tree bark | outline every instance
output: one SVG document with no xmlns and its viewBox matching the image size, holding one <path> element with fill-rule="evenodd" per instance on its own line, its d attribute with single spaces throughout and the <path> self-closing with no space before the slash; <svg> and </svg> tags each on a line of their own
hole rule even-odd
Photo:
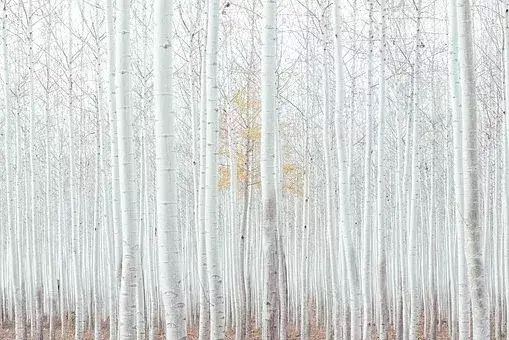
<svg viewBox="0 0 509 340">
<path fill-rule="evenodd" d="M 465 232 L 465 253 L 472 312 L 473 332 L 473 339 L 490 339 L 490 330 L 487 294 L 485 279 L 485 269 L 483 261 L 481 245 L 482 241 L 482 231 L 479 214 L 480 208 L 479 182 L 480 166 L 478 161 L 476 96 L 474 68 L 473 39 L 470 0 L 458 0 L 457 4 L 458 26 L 458 49 L 460 61 L 461 94 L 463 131 L 462 138 L 463 189 L 463 200 L 464 208 L 463 225 Z"/>
<path fill-rule="evenodd" d="M 157 209 L 159 277 L 159 284 L 163 302 L 166 338 L 171 339 L 181 339 L 186 337 L 184 306 L 184 300 L 180 261 L 181 255 L 179 249 L 180 245 L 177 212 L 177 196 L 175 138 L 176 133 L 175 122 L 175 113 L 172 106 L 173 93 L 172 88 L 172 56 L 173 52 L 172 21 L 173 1 L 157 0 L 155 4 L 154 71 L 154 93 L 155 105 L 156 171 Z"/>
<path fill-rule="evenodd" d="M 334 0 L 334 8 L 335 60 L 336 82 L 336 110 L 335 117 L 336 139 L 336 149 L 338 157 L 339 179 L 339 222 L 344 254 L 346 265 L 346 272 L 348 280 L 349 292 L 349 305 L 351 316 L 351 331 L 350 335 L 353 339 L 357 339 L 361 338 L 361 324 L 362 318 L 360 281 L 357 266 L 357 262 L 353 239 L 353 226 L 351 222 L 350 200 L 348 170 L 348 161 L 346 155 L 346 142 L 342 124 L 342 118 L 345 102 L 345 89 L 343 63 L 342 43 L 341 38 L 342 34 L 341 25 L 340 0 Z"/>
<path fill-rule="evenodd" d="M 469 316 L 470 302 L 468 290 L 468 283 L 466 273 L 466 262 L 464 249 L 463 206 L 463 182 L 462 159 L 462 132 L 461 109 L 461 96 L 459 66 L 458 53 L 458 34 L 457 17 L 456 0 L 450 0 L 448 4 L 449 24 L 448 23 L 449 49 L 448 53 L 449 69 L 449 84 L 453 129 L 453 147 L 454 151 L 453 160 L 454 173 L 453 177 L 454 189 L 454 214 L 457 233 L 457 250 L 458 262 L 457 266 L 458 274 L 458 302 L 459 340 L 464 340 L 468 339 L 469 328 L 470 320 Z"/>
<path fill-rule="evenodd" d="M 120 199 L 122 227 L 122 273 L 119 298 L 119 340 L 136 338 L 136 292 L 140 250 L 136 214 L 137 199 L 136 190 L 136 176 L 134 168 L 133 126 L 131 90 L 130 23 L 130 0 L 122 0 L 117 3 L 117 19 L 118 23 L 116 49 L 116 101 L 118 105 L 118 115 L 117 120 L 118 134 Z"/>
<path fill-rule="evenodd" d="M 275 111 L 276 55 L 276 17 L 277 5 L 275 0 L 264 0 L 263 6 L 262 46 L 261 97 L 261 122 L 261 151 L 260 162 L 261 168 L 262 202 L 263 250 L 265 274 L 265 284 L 263 288 L 262 339 L 278 339 L 278 309 L 279 305 L 278 282 L 279 273 L 277 242 L 277 215 L 276 194 L 274 161 L 275 157 L 275 133 L 274 129 Z"/>
<path fill-rule="evenodd" d="M 219 17 L 219 0 L 209 0 L 207 47 L 206 73 L 207 117 L 206 149 L 205 210 L 205 222 L 207 234 L 207 264 L 209 291 L 211 339 L 223 339 L 225 335 L 225 299 L 223 293 L 223 277 L 218 255 L 220 244 L 220 239 L 218 219 L 217 182 L 218 126 L 218 114 L 219 110 L 218 101 L 217 68 Z"/>
</svg>

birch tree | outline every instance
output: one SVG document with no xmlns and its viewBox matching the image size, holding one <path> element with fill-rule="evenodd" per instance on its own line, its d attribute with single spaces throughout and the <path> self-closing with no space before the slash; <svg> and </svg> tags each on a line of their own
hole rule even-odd
<svg viewBox="0 0 509 340">
<path fill-rule="evenodd" d="M 377 303 L 380 309 L 380 315 L 379 338 L 384 340 L 388 338 L 388 334 L 389 312 L 387 294 L 387 275 L 386 256 L 385 251 L 387 230 L 385 230 L 384 211 L 384 169 L 383 165 L 384 161 L 384 135 L 386 108 L 386 85 L 385 81 L 386 47 L 386 21 L 387 11 L 385 3 L 382 3 L 381 10 L 381 30 L 380 53 L 380 63 L 379 100 L 378 131 L 377 162 L 377 260 L 378 258 L 377 269 L 378 282 L 377 289 Z"/>
<path fill-rule="evenodd" d="M 509 113 L 509 4 L 506 4 L 504 22 L 504 70 L 505 92 L 505 111 Z M 504 133 L 503 148 L 504 155 L 505 177 L 504 187 L 505 193 L 505 215 L 506 221 L 509 220 L 509 211 L 508 207 L 509 201 L 509 191 L 507 190 L 509 186 L 509 121 L 506 115 L 505 120 L 505 124 L 503 129 Z M 504 253 L 504 270 L 506 283 L 509 278 L 509 247 L 506 247 Z M 509 241 L 509 231 L 506 225 L 504 232 L 504 242 Z M 506 291 L 506 305 L 509 300 L 509 291 Z M 505 331 L 508 335 L 509 326 L 507 326 Z M 508 285 L 505 289 L 509 289 Z"/>
<path fill-rule="evenodd" d="M 458 34 L 458 50 L 460 65 L 462 120 L 463 133 L 462 138 L 463 205 L 464 211 L 463 224 L 465 232 L 465 247 L 467 270 L 471 303 L 472 304 L 473 338 L 478 339 L 490 339 L 489 315 L 487 309 L 487 302 L 484 264 L 481 255 L 481 225 L 479 217 L 480 200 L 479 189 L 479 168 L 477 150 L 477 129 L 476 96 L 475 87 L 473 38 L 470 0 L 457 0 Z"/>
<path fill-rule="evenodd" d="M 265 281 L 263 303 L 263 339 L 274 339 L 278 337 L 277 322 L 277 315 L 279 306 L 278 283 L 277 221 L 276 192 L 274 166 L 275 153 L 274 148 L 275 138 L 274 124 L 275 114 L 276 54 L 276 38 L 277 34 L 276 19 L 277 4 L 275 0 L 266 0 L 263 4 L 262 63 L 261 83 L 262 125 L 261 154 L 260 158 L 261 164 L 262 198 L 263 220 L 263 244 L 265 275 Z"/>
<path fill-rule="evenodd" d="M 463 192 L 462 152 L 462 132 L 461 109 L 461 96 L 458 51 L 458 32 L 457 19 L 456 0 L 452 0 L 448 2 L 449 30 L 449 78 L 453 128 L 454 166 L 454 171 L 455 221 L 457 227 L 458 241 L 458 296 L 459 326 L 459 339 L 467 339 L 469 327 L 469 310 L 470 302 L 468 290 L 468 283 L 466 273 L 465 253 L 463 219 L 464 214 L 463 209 Z"/>
<path fill-rule="evenodd" d="M 361 296 L 357 266 L 356 254 L 354 249 L 350 211 L 349 184 L 346 150 L 346 141 L 344 137 L 342 122 L 343 105 L 345 104 L 345 89 L 343 69 L 343 60 L 341 36 L 341 13 L 339 0 L 335 0 L 333 14 L 334 21 L 335 49 L 334 58 L 336 83 L 335 106 L 336 110 L 335 115 L 336 145 L 339 173 L 339 228 L 342 238 L 343 255 L 345 258 L 347 275 L 350 289 L 349 304 L 351 311 L 351 337 L 356 338 L 361 338 L 361 306 L 360 304 Z"/>
<path fill-rule="evenodd" d="M 18 219 L 17 208 L 13 204 L 19 205 L 17 198 L 17 181 L 15 181 L 16 189 L 16 197 L 11 190 L 11 151 L 12 147 L 11 134 L 11 112 L 9 70 L 8 41 L 7 2 L 5 1 L 3 5 L 2 18 L 2 49 L 3 69 L 4 121 L 5 173 L 5 178 L 7 186 L 6 194 L 7 208 L 7 225 L 9 229 L 11 263 L 13 276 L 12 287 L 14 294 L 15 333 L 16 340 L 26 339 L 25 304 L 23 300 L 23 295 L 19 264 L 21 262 L 19 258 L 17 233 L 19 224 Z M 16 127 L 16 145 L 18 132 Z M 18 155 L 16 155 L 16 164 L 18 161 Z M 17 214 L 12 214 L 14 209 Z M 19 168 L 17 163 L 16 168 Z M 15 177 L 18 177 L 17 172 Z"/>
<path fill-rule="evenodd" d="M 119 161 L 120 197 L 122 220 L 122 273 L 119 298 L 119 322 L 118 331 L 119 339 L 130 339 L 136 336 L 136 293 L 139 257 L 139 239 L 136 224 L 136 183 L 133 154 L 133 134 L 131 97 L 130 32 L 130 6 L 128 0 L 118 2 L 117 17 L 118 26 L 116 40 L 116 102 L 118 106 L 117 114 Z"/>
<path fill-rule="evenodd" d="M 154 65 L 154 89 L 156 120 L 155 124 L 156 132 L 156 147 L 157 175 L 156 179 L 157 193 L 158 234 L 160 287 L 165 311 L 166 335 L 167 339 L 180 339 L 185 338 L 184 305 L 180 265 L 179 238 L 178 222 L 176 212 L 177 197 L 176 192 L 175 119 L 172 104 L 172 17 L 173 5 L 172 1 L 161 0 L 156 2 L 155 12 L 156 18 Z"/>
<path fill-rule="evenodd" d="M 438 1 L 300 1 L 196 1 L 27 0 L 2 3 L 2 31 L 0 192 L 0 338 L 95 338 L 217 338 L 323 338 L 346 339 L 434 337 L 456 339 L 503 337 L 507 327 L 509 252 L 507 248 L 509 141 L 507 130 L 508 49 L 507 6 L 502 2 Z"/>
<path fill-rule="evenodd" d="M 206 139 L 206 155 L 205 170 L 206 174 L 205 185 L 205 207 L 204 212 L 207 237 L 207 264 L 210 310 L 210 339 L 223 339 L 225 331 L 223 283 L 218 251 L 219 241 L 217 195 L 217 164 L 218 114 L 219 110 L 218 103 L 217 70 L 218 57 L 219 5 L 219 0 L 209 0 L 208 15 L 206 69 L 207 122 Z"/>
</svg>

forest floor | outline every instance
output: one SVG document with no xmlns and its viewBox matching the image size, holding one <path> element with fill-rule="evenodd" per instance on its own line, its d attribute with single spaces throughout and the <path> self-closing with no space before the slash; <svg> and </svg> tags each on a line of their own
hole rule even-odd
<svg viewBox="0 0 509 340">
<path fill-rule="evenodd" d="M 5 324 L 0 327 L 0 340 L 7 340 L 14 339 L 14 330 L 13 325 Z M 325 340 L 325 329 L 312 325 L 311 324 L 309 340 Z M 56 340 L 66 340 L 74 338 L 74 330 L 72 326 L 70 327 L 66 327 L 63 335 L 60 327 L 57 328 L 56 333 Z M 288 325 L 288 339 L 293 340 L 300 339 L 299 329 L 294 326 L 296 325 Z M 438 330 L 437 340 L 449 340 L 447 329 L 447 326 L 444 322 Z M 254 323 L 251 323 L 249 339 L 261 339 L 261 332 L 259 328 L 256 328 Z M 101 329 L 101 338 L 107 340 L 109 335 L 109 327 L 107 322 L 103 322 Z M 194 327 L 188 330 L 188 340 L 198 340 L 198 327 Z M 228 329 L 226 339 L 230 340 L 235 338 L 235 331 L 232 329 Z M 84 336 L 84 340 L 93 340 L 93 331 L 88 330 Z M 44 332 L 44 339 L 49 339 L 49 333 L 48 325 L 45 325 Z M 391 330 L 390 335 L 390 339 L 394 339 L 396 338 L 394 330 Z M 375 329 L 373 332 L 372 339 L 377 339 Z M 418 338 L 421 340 L 427 339 L 422 335 Z M 158 339 L 164 339 L 163 335 L 159 334 Z M 422 328 L 420 333 L 422 334 Z"/>
</svg>

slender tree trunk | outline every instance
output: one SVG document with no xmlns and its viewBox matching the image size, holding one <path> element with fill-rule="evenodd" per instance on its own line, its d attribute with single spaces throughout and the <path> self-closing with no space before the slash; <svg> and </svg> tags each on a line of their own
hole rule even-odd
<svg viewBox="0 0 509 340">
<path fill-rule="evenodd" d="M 202 55 L 201 76 L 200 121 L 200 168 L 198 209 L 199 217 L 198 242 L 198 260 L 200 299 L 199 324 L 199 338 L 202 339 L 209 336 L 210 328 L 210 310 L 209 291 L 207 273 L 207 252 L 206 241 L 207 235 L 206 231 L 205 200 L 206 174 L 206 149 L 207 113 L 206 58 Z"/>
<path fill-rule="evenodd" d="M 223 277 L 218 257 L 220 241 L 218 218 L 217 185 L 218 123 L 218 102 L 217 67 L 219 19 L 219 0 L 209 0 L 207 47 L 206 77 L 207 103 L 206 168 L 205 193 L 205 213 L 207 233 L 207 265 L 209 289 L 210 309 L 211 339 L 223 339 L 225 332 L 225 299 L 223 293 Z"/>
<path fill-rule="evenodd" d="M 239 264 L 240 286 L 240 302 L 241 310 L 240 321 L 236 335 L 236 340 L 243 340 L 247 338 L 249 333 L 249 319 L 248 321 L 249 311 L 247 298 L 248 282 L 246 264 L 246 248 L 247 228 L 249 208 L 250 185 L 249 181 L 250 175 L 250 139 L 247 139 L 245 159 L 246 175 L 243 191 L 243 204 L 242 219 L 240 229 Z"/>
<path fill-rule="evenodd" d="M 278 335 L 278 309 L 279 305 L 278 282 L 277 220 L 276 192 L 274 163 L 275 155 L 275 133 L 274 129 L 275 109 L 276 59 L 276 17 L 277 5 L 275 0 L 264 0 L 263 6 L 262 47 L 261 98 L 262 111 L 261 154 L 260 158 L 261 164 L 262 200 L 263 254 L 265 270 L 265 285 L 263 289 L 263 310 L 262 339 L 276 339 Z"/>
<path fill-rule="evenodd" d="M 329 12 L 324 8 L 323 18 L 322 37 L 323 52 L 322 56 L 323 60 L 322 64 L 323 70 L 323 109 L 324 113 L 323 124 L 323 142 L 325 166 L 325 207 L 328 248 L 329 259 L 338 259 L 338 251 L 336 241 L 336 233 L 333 212 L 334 208 L 332 198 L 332 192 L 333 182 L 331 176 L 331 131 L 330 93 L 329 74 L 330 74 L 328 53 L 329 45 Z M 335 338 L 339 336 L 339 295 L 338 266 L 335 260 L 330 262 L 331 275 L 330 276 L 331 286 L 331 296 L 328 301 L 332 301 L 332 320 Z"/>
<path fill-rule="evenodd" d="M 504 72 L 505 92 L 504 90 L 505 98 L 505 112 L 506 112 L 503 131 L 504 131 L 503 149 L 504 153 L 504 176 L 504 192 L 505 196 L 504 198 L 505 202 L 504 213 L 505 220 L 504 233 L 504 259 L 505 289 L 505 302 L 506 308 L 509 308 L 509 246 L 507 246 L 509 243 L 509 165 L 509 117 L 508 113 L 509 111 L 509 3 L 507 3 L 505 7 L 504 34 Z M 506 336 L 509 335 L 509 322 L 507 322 L 509 315 L 506 318 L 506 327 L 505 332 Z"/>
<path fill-rule="evenodd" d="M 19 229 L 18 212 L 19 206 L 17 185 L 19 172 L 15 171 L 16 199 L 15 201 L 12 191 L 11 178 L 11 110 L 9 73 L 8 46 L 7 0 L 5 0 L 3 5 L 2 20 L 2 46 L 3 68 L 3 83 L 5 122 L 4 138 L 5 156 L 5 177 L 7 188 L 6 192 L 7 208 L 7 226 L 9 229 L 11 260 L 12 272 L 13 277 L 12 286 L 14 293 L 15 334 L 16 340 L 22 340 L 26 339 L 26 325 L 23 299 L 20 273 L 19 266 L 20 261 L 19 257 L 17 236 Z M 18 150 L 18 123 L 16 123 L 16 150 Z M 16 157 L 16 169 L 19 169 L 19 154 Z M 17 206 L 16 210 L 16 214 L 13 214 L 13 203 Z"/>
<path fill-rule="evenodd" d="M 469 310 L 470 302 L 468 290 L 468 283 L 466 273 L 466 263 L 464 247 L 463 208 L 463 188 L 462 153 L 462 133 L 461 110 L 461 96 L 458 51 L 458 32 L 457 21 L 456 0 L 450 0 L 448 4 L 449 24 L 449 49 L 448 53 L 449 57 L 449 75 L 450 97 L 452 113 L 453 131 L 453 143 L 454 155 L 453 160 L 454 174 L 453 178 L 454 186 L 454 214 L 457 233 L 457 250 L 458 262 L 457 266 L 458 274 L 458 302 L 459 340 L 467 340 L 470 321 L 469 318 Z"/>
<path fill-rule="evenodd" d="M 387 232 L 385 229 L 384 213 L 385 209 L 384 204 L 385 199 L 384 190 L 384 133 L 386 102 L 385 75 L 386 53 L 386 21 L 387 11 L 385 2 L 382 2 L 381 9 L 382 14 L 380 52 L 380 57 L 379 106 L 378 126 L 377 167 L 377 277 L 378 281 L 377 288 L 377 303 L 380 315 L 379 338 L 383 340 L 388 340 L 389 313 L 387 293 L 387 268 L 385 248 L 387 244 L 386 237 Z"/>
<path fill-rule="evenodd" d="M 108 112 L 110 125 L 110 147 L 111 169 L 111 184 L 109 196 L 111 200 L 112 224 L 111 233 L 109 242 L 113 250 L 110 254 L 113 260 L 110 265 L 111 269 L 111 278 L 110 299 L 109 304 L 110 308 L 109 331 L 110 339 L 116 339 L 118 330 L 117 326 L 118 304 L 118 289 L 120 282 L 122 251 L 122 226 L 120 206 L 119 171 L 117 124 L 116 92 L 115 85 L 115 35 L 113 13 L 113 0 L 106 0 L 107 45 L 108 57 L 108 94 L 109 108 Z"/>
<path fill-rule="evenodd" d="M 136 298 L 136 322 L 137 340 L 145 340 L 146 336 L 146 320 L 145 277 L 146 273 L 144 265 L 144 258 L 145 252 L 148 248 L 145 243 L 145 224 L 144 222 L 146 218 L 144 208 L 144 202 L 143 198 L 145 189 L 145 178 L 146 174 L 144 170 L 144 155 L 145 151 L 144 146 L 145 134 L 142 129 L 140 139 L 140 144 L 139 171 L 138 192 L 137 190 L 138 200 L 138 222 L 137 224 L 140 231 L 138 237 L 139 237 L 140 257 L 138 265 L 139 273 L 137 277 Z M 145 130 L 147 125 L 143 119 L 142 125 Z M 142 107 L 145 105 L 142 102 Z"/>
<path fill-rule="evenodd" d="M 107 208 L 105 194 L 106 181 L 103 162 L 104 154 L 103 129 L 103 90 L 101 73 L 102 69 L 101 58 L 101 46 L 99 38 L 96 32 L 95 42 L 96 46 L 96 85 L 97 107 L 96 148 L 97 152 L 96 157 L 96 174 L 94 210 L 94 233 L 93 246 L 94 252 L 93 256 L 94 260 L 94 278 L 93 282 L 94 304 L 94 339 L 100 339 L 101 325 L 101 315 L 103 304 L 100 288 L 100 282 L 101 256 L 103 248 L 101 241 L 101 234 L 107 225 Z M 96 0 L 96 24 L 99 26 L 101 16 L 99 10 L 100 7 L 99 0 Z M 101 203 L 101 194 L 102 196 L 102 204 Z"/>
<path fill-rule="evenodd" d="M 15 238 L 13 244 L 13 258 L 18 260 L 18 263 L 13 263 L 16 268 L 12 271 L 19 273 L 18 277 L 14 276 L 16 291 L 16 304 L 20 307 L 16 311 L 16 340 L 23 339 L 27 339 L 27 331 L 26 318 L 27 316 L 25 275 L 23 275 L 25 267 L 24 266 L 26 257 L 22 256 L 22 252 L 24 241 L 23 229 L 22 198 L 22 182 L 23 180 L 21 148 L 21 136 L 20 115 L 18 111 L 16 114 L 15 135 L 16 163 L 15 180 L 16 212 L 15 221 L 16 219 Z M 4 37 L 6 37 L 6 32 L 4 26 Z M 9 91 L 9 87 L 5 86 L 6 91 Z M 19 100 L 19 94 L 17 91 L 16 94 Z M 4 44 L 4 51 L 6 51 L 6 47 Z M 8 57 L 4 53 L 4 58 Z"/>
<path fill-rule="evenodd" d="M 31 249 L 33 261 L 33 271 L 35 307 L 35 319 L 30 321 L 35 324 L 35 334 L 31 335 L 37 340 L 42 340 L 43 332 L 42 289 L 42 268 L 41 257 L 38 249 L 40 244 L 41 226 L 36 219 L 36 181 L 35 152 L 34 129 L 35 131 L 35 104 L 34 77 L 33 46 L 33 24 L 32 20 L 33 14 L 33 2 L 30 0 L 28 2 L 28 20 L 27 24 L 29 51 L 28 61 L 29 73 L 30 130 L 30 147 L 29 151 L 30 169 L 30 211 L 31 215 L 30 219 L 31 227 Z"/>
<path fill-rule="evenodd" d="M 185 323 L 184 302 L 180 263 L 179 234 L 177 215 L 176 158 L 175 149 L 175 113 L 172 107 L 172 53 L 172 21 L 173 1 L 159 0 L 155 4 L 155 24 L 154 81 L 156 145 L 156 172 L 157 204 L 159 264 L 159 283 L 163 301 L 166 335 L 167 339 L 181 339 L 186 337 Z"/>
<path fill-rule="evenodd" d="M 480 166 L 478 160 L 477 141 L 477 122 L 475 82 L 474 67 L 472 22 L 470 4 L 470 0 L 457 0 L 458 28 L 458 48 L 460 64 L 461 93 L 463 134 L 462 139 L 463 193 L 464 210 L 463 223 L 465 233 L 465 247 L 467 270 L 472 311 L 473 331 L 473 339 L 490 339 L 490 330 L 487 295 L 485 279 L 485 269 L 481 252 L 482 232 L 479 216 L 480 208 L 479 182 Z"/>
<path fill-rule="evenodd" d="M 371 134 L 372 124 L 371 124 L 373 105 L 373 94 L 372 90 L 373 84 L 373 71 L 374 27 L 373 13 L 374 5 L 372 0 L 368 0 L 369 12 L 369 26 L 368 37 L 369 41 L 368 54 L 367 95 L 366 115 L 365 122 L 365 148 L 364 171 L 364 200 L 363 223 L 362 246 L 362 285 L 363 307 L 363 326 L 362 339 L 366 340 L 370 339 L 369 327 L 371 306 L 370 301 L 370 271 L 369 258 L 370 260 L 372 214 L 371 199 L 371 180 L 372 172 L 371 168 L 372 140 Z"/>
<path fill-rule="evenodd" d="M 118 137 L 120 194 L 122 229 L 122 274 L 119 298 L 119 340 L 136 338 L 136 294 L 139 256 L 140 252 L 136 213 L 137 200 L 136 189 L 136 176 L 134 168 L 134 159 L 131 93 L 130 20 L 130 0 L 122 0 L 117 3 L 117 17 L 118 27 L 117 31 L 116 76 L 116 97 L 118 105 Z"/>
<path fill-rule="evenodd" d="M 74 124 L 73 115 L 74 117 L 73 82 L 73 33 L 71 29 L 71 24 L 72 20 L 71 16 L 72 0 L 69 0 L 68 18 L 69 30 L 69 35 L 68 58 L 67 63 L 69 74 L 69 112 L 68 136 L 69 142 L 69 187 L 70 199 L 69 197 L 71 220 L 72 248 L 73 256 L 72 261 L 75 295 L 75 340 L 83 338 L 84 324 L 82 297 L 81 259 L 80 254 L 81 250 L 80 247 L 78 215 L 79 207 L 77 203 L 75 189 L 75 172 L 74 165 L 75 161 L 74 136 Z"/>
<path fill-rule="evenodd" d="M 46 203 L 45 212 L 48 242 L 49 242 L 48 256 L 49 276 L 48 284 L 49 302 L 48 314 L 49 320 L 49 340 L 55 339 L 56 333 L 55 321 L 57 302 L 56 282 L 55 267 L 56 259 L 60 253 L 57 253 L 55 245 L 57 244 L 56 239 L 56 235 L 52 215 L 52 198 L 51 194 L 52 188 L 52 172 L 50 152 L 51 148 L 51 132 L 52 130 L 50 112 L 51 112 L 50 95 L 51 79 L 50 56 L 48 52 L 45 57 L 46 75 L 45 104 L 46 126 L 46 134 L 45 138 L 46 142 L 45 154 L 46 162 L 46 192 L 45 197 Z M 46 45 L 47 52 L 51 50 L 53 17 L 52 12 L 53 9 L 51 1 L 48 1 L 48 9 L 49 13 L 47 18 Z"/>
<path fill-rule="evenodd" d="M 416 5 L 417 17 L 417 24 L 415 40 L 415 61 L 413 66 L 414 78 L 413 90 L 412 125 L 411 167 L 410 178 L 410 196 L 406 198 L 409 200 L 408 219 L 407 223 L 408 229 L 408 263 L 407 267 L 408 283 L 408 291 L 410 299 L 409 318 L 409 338 L 413 339 L 417 339 L 421 307 L 421 297 L 419 293 L 418 281 L 419 271 L 419 256 L 418 249 L 419 243 L 418 232 L 420 223 L 418 217 L 418 201 L 420 197 L 419 186 L 418 188 L 419 180 L 417 177 L 417 162 L 419 161 L 418 134 L 419 121 L 418 118 L 420 104 L 419 97 L 421 53 L 420 47 L 421 43 L 421 8 L 422 0 L 419 0 Z"/>
<path fill-rule="evenodd" d="M 101 170 L 100 166 L 101 152 L 101 143 L 100 138 L 101 126 L 101 111 L 100 94 L 97 90 L 97 96 L 98 100 L 97 105 L 96 120 L 97 124 L 96 129 L 96 156 L 94 195 L 93 235 L 92 253 L 93 271 L 92 289 L 93 293 L 93 302 L 94 308 L 93 312 L 94 320 L 94 339 L 100 339 L 100 305 L 101 303 L 98 290 L 99 284 L 99 273 L 100 265 L 99 263 L 100 249 L 99 241 L 100 243 L 99 234 L 101 229 L 100 194 L 100 174 Z M 99 79 L 95 80 L 99 83 Z M 100 89 L 98 85 L 96 89 Z M 100 74 L 96 74 L 97 77 Z"/>
<path fill-rule="evenodd" d="M 351 316 L 351 331 L 350 335 L 353 339 L 357 339 L 361 338 L 361 321 L 362 317 L 361 300 L 361 293 L 356 256 L 353 239 L 350 206 L 350 200 L 348 170 L 346 152 L 346 143 L 342 123 L 342 118 L 345 102 L 345 89 L 343 69 L 343 58 L 341 37 L 342 33 L 341 28 L 341 23 L 340 4 L 339 0 L 334 0 L 334 7 L 335 60 L 336 80 L 336 112 L 335 116 L 336 138 L 339 173 L 339 221 L 346 266 L 349 288 L 349 305 Z"/>
</svg>

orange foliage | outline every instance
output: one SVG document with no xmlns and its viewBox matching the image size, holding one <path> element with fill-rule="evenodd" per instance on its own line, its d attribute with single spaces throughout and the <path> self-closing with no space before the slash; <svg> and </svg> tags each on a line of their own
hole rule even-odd
<svg viewBox="0 0 509 340">
<path fill-rule="evenodd" d="M 228 188 L 230 181 L 230 171 L 228 167 L 224 166 L 219 166 L 219 172 L 218 185 L 218 189 L 222 191 L 222 190 L 226 190 Z"/>
</svg>

